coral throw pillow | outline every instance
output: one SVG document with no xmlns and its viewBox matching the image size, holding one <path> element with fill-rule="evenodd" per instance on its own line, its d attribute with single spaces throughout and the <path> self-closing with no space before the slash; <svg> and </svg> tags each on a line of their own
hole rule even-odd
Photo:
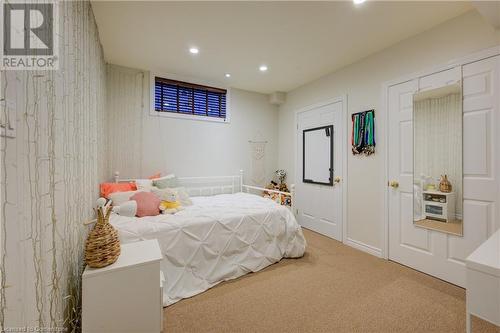
<svg viewBox="0 0 500 333">
<path fill-rule="evenodd" d="M 102 183 L 100 184 L 100 188 L 101 196 L 107 198 L 109 198 L 110 193 L 119 192 L 133 191 L 137 190 L 137 188 L 135 183 Z"/>
<path fill-rule="evenodd" d="M 161 200 L 158 196 L 153 193 L 149 192 L 139 192 L 130 197 L 130 200 L 137 201 L 137 209 L 136 216 L 140 217 L 149 216 L 154 216 L 159 215 L 160 211 L 159 208 Z"/>
<path fill-rule="evenodd" d="M 157 173 L 153 175 L 148 177 L 148 179 L 152 180 L 155 179 L 160 178 L 161 176 L 161 172 Z"/>
</svg>

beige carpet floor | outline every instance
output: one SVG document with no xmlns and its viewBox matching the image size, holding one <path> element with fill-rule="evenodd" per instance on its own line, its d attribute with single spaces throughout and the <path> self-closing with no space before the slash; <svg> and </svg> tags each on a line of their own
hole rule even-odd
<svg viewBox="0 0 500 333">
<path fill-rule="evenodd" d="M 286 259 L 257 273 L 250 274 L 235 280 L 223 283 L 197 296 L 183 300 L 165 309 L 164 332 L 465 332 L 465 293 L 463 289 L 398 264 L 377 258 L 305 229 L 308 246 L 305 256 L 299 259 Z M 473 319 L 473 332 L 500 332 L 498 328 L 478 319 Z"/>
</svg>

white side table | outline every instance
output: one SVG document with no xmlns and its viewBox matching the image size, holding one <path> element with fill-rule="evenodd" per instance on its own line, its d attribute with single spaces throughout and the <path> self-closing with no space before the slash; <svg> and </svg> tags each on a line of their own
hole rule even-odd
<svg viewBox="0 0 500 333">
<path fill-rule="evenodd" d="M 491 237 L 477 248 L 466 260 L 466 301 L 467 315 L 466 319 L 467 325 L 467 332 L 471 332 L 471 315 L 475 316 L 499 326 L 500 326 L 500 230 L 497 230 Z"/>
<path fill-rule="evenodd" d="M 86 267 L 82 277 L 82 329 L 84 333 L 139 332 L 157 333 L 162 331 L 163 318 L 162 281 L 160 267 L 162 256 L 157 240 L 149 240 L 121 245 L 121 255 L 115 263 L 106 267 L 97 269 Z"/>
<path fill-rule="evenodd" d="M 449 222 L 456 218 L 455 213 L 455 192 L 449 192 L 449 193 L 433 190 L 427 190 L 423 192 L 423 215 L 427 218 L 435 218 L 440 219 L 446 222 Z M 437 199 L 438 201 L 431 200 L 430 197 Z"/>
</svg>

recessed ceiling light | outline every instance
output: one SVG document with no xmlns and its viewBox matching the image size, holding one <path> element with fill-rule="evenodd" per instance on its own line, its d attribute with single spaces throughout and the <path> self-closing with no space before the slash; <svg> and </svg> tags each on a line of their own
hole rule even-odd
<svg viewBox="0 0 500 333">
<path fill-rule="evenodd" d="M 265 65 L 261 65 L 259 68 L 260 71 L 264 72 L 268 70 L 268 67 Z"/>
<path fill-rule="evenodd" d="M 358 5 L 363 3 L 367 0 L 353 0 L 353 3 L 356 5 Z"/>
<path fill-rule="evenodd" d="M 231 74 L 230 73 L 226 73 L 225 76 L 227 78 L 231 77 Z"/>
<path fill-rule="evenodd" d="M 193 54 L 197 54 L 199 53 L 199 49 L 195 47 L 193 47 L 189 49 L 189 52 Z"/>
</svg>

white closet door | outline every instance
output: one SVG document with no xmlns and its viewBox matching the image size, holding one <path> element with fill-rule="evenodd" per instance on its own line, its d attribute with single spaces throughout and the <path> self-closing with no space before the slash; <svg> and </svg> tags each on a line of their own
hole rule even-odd
<svg viewBox="0 0 500 333">
<path fill-rule="evenodd" d="M 499 114 L 500 84 L 500 57 L 498 56 L 417 79 L 390 87 L 388 92 L 389 132 L 389 180 L 399 181 L 399 188 L 389 188 L 389 259 L 396 261 L 460 286 L 465 286 L 465 269 L 464 260 L 471 252 L 491 235 L 496 228 L 495 219 L 499 219 L 498 208 L 499 202 L 498 198 L 500 169 L 500 119 Z M 419 88 L 423 90 L 435 88 L 455 82 L 461 75 L 463 71 L 463 98 L 464 208 L 464 236 L 460 237 L 415 227 L 413 221 L 413 93 Z"/>
</svg>

